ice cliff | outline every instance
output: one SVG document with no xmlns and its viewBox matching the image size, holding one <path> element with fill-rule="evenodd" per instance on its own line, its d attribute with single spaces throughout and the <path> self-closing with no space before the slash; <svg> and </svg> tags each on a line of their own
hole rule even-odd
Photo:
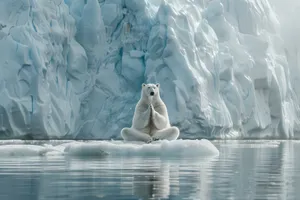
<svg viewBox="0 0 300 200">
<path fill-rule="evenodd" d="M 159 82 L 161 86 L 161 95 L 168 108 L 171 122 L 181 129 L 181 138 L 195 138 L 204 137 L 231 138 L 252 137 L 295 138 L 300 136 L 300 91 L 298 87 L 299 61 L 299 39 L 296 34 L 290 36 L 284 19 L 278 11 L 281 6 L 266 0 L 102 0 L 1 0 L 0 5 L 0 138 L 35 138 L 104 139 L 119 138 L 120 129 L 130 125 L 135 105 L 140 97 L 140 90 L 142 82 Z M 289 39 L 295 36 L 295 41 Z"/>
</svg>

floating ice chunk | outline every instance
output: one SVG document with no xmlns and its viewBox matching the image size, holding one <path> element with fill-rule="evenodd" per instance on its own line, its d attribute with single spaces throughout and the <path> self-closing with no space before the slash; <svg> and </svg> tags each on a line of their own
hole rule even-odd
<svg viewBox="0 0 300 200">
<path fill-rule="evenodd" d="M 63 156 L 86 157 L 118 156 L 151 156 L 172 157 L 176 156 L 195 157 L 217 156 L 219 153 L 218 149 L 209 141 L 205 139 L 200 140 L 186 140 L 164 141 L 159 141 L 148 144 L 140 142 L 109 141 L 79 142 L 75 141 L 59 143 L 51 140 L 51 144 L 37 141 L 28 142 L 22 141 L 16 141 L 14 140 L 1 142 L 0 149 L 0 157 L 21 156 Z"/>
<path fill-rule="evenodd" d="M 45 154 L 47 152 L 51 150 L 47 148 L 42 146 L 35 145 L 17 144 L 11 144 L 9 145 L 4 145 L 0 146 L 0 155 L 1 157 L 10 156 L 15 156 L 19 157 L 24 156 L 41 156 Z"/>
<path fill-rule="evenodd" d="M 103 146 L 102 146 L 98 144 L 82 143 L 77 143 L 77 142 L 68 146 L 64 149 L 65 153 L 72 156 L 80 156 L 78 157 L 84 156 L 82 157 L 91 156 L 104 156 L 109 154 L 103 150 Z"/>
<path fill-rule="evenodd" d="M 201 140 L 185 140 L 165 141 L 161 141 L 155 142 L 148 144 L 137 142 L 110 141 L 85 142 L 78 142 L 70 143 L 64 150 L 67 155 L 78 156 L 102 156 L 107 154 L 111 156 L 163 156 L 161 157 L 182 156 L 192 157 L 199 156 L 214 156 L 219 155 L 218 149 L 208 140 L 203 139 Z"/>
</svg>

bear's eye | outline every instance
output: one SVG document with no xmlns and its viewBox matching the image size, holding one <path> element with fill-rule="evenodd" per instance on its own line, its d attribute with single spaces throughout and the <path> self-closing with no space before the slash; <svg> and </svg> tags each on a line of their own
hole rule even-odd
<svg viewBox="0 0 300 200">
<path fill-rule="evenodd" d="M 150 89 L 150 87 L 147 88 Z"/>
</svg>

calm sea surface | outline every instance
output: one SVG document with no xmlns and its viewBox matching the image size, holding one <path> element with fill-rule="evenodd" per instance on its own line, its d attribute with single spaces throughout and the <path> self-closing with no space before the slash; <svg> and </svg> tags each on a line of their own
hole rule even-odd
<svg viewBox="0 0 300 200">
<path fill-rule="evenodd" d="M 74 200 L 84 199 L 89 200 L 110 199 L 114 200 L 121 199 L 179 199 L 214 200 L 239 199 L 243 200 L 262 199 L 274 199 L 278 200 L 293 199 L 300 199 L 300 141 L 215 141 L 213 142 L 220 151 L 220 156 L 211 158 L 183 159 L 183 158 L 163 160 L 159 158 L 139 157 L 91 158 L 67 158 L 62 156 L 52 157 L 0 157 L 0 200 Z"/>
</svg>

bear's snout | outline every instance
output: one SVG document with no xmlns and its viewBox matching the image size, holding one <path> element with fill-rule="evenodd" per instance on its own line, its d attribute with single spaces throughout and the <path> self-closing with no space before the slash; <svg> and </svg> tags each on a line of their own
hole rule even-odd
<svg viewBox="0 0 300 200">
<path fill-rule="evenodd" d="M 154 96 L 154 92 L 150 92 L 150 95 L 153 96 Z"/>
</svg>

